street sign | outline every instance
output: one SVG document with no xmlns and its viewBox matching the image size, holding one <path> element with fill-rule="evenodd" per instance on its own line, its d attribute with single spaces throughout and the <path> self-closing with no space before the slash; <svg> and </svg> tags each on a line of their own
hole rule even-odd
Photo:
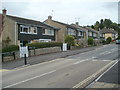
<svg viewBox="0 0 120 90">
<path fill-rule="evenodd" d="M 28 46 L 24 46 L 26 47 L 20 47 L 20 57 L 24 57 L 26 53 L 26 57 L 28 57 Z"/>
<path fill-rule="evenodd" d="M 63 51 L 67 51 L 67 43 L 63 43 Z"/>
</svg>

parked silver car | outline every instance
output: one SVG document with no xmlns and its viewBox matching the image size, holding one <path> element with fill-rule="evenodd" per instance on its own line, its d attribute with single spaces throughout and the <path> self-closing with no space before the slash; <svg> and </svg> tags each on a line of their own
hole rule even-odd
<svg viewBox="0 0 120 90">
<path fill-rule="evenodd" d="M 116 44 L 120 44 L 120 40 L 116 40 Z"/>
</svg>

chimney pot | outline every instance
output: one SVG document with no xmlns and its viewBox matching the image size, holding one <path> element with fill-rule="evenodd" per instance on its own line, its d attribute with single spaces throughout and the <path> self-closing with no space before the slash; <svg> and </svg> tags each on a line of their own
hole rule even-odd
<svg viewBox="0 0 120 90">
<path fill-rule="evenodd" d="M 6 15 L 7 11 L 6 9 L 3 9 L 2 12 L 3 15 Z"/>
<path fill-rule="evenodd" d="M 48 19 L 52 20 L 52 16 L 48 16 Z"/>
<path fill-rule="evenodd" d="M 79 25 L 79 22 L 76 22 L 76 25 Z"/>
</svg>

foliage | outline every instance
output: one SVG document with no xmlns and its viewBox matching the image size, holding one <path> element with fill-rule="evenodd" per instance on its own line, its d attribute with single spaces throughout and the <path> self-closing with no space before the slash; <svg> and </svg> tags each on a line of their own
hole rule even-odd
<svg viewBox="0 0 120 90">
<path fill-rule="evenodd" d="M 2 41 L 5 46 L 8 46 L 11 40 L 8 36 L 5 41 L 4 39 L 3 41 Z"/>
<path fill-rule="evenodd" d="M 88 40 L 88 45 L 93 45 L 94 43 L 94 41 L 92 37 L 89 37 Z"/>
<path fill-rule="evenodd" d="M 65 38 L 65 43 L 67 43 L 71 45 L 74 45 L 75 43 L 75 38 L 73 36 L 69 35 L 68 34 Z"/>
<path fill-rule="evenodd" d="M 102 40 L 102 44 L 105 45 L 106 43 L 106 41 L 104 40 Z"/>
<path fill-rule="evenodd" d="M 110 37 L 109 36 L 106 40 L 106 42 L 108 45 L 111 41 L 112 43 L 112 38 Z"/>
<path fill-rule="evenodd" d="M 45 48 L 49 47 L 62 46 L 62 43 L 60 42 L 42 42 L 38 43 L 35 43 L 27 44 L 27 46 L 38 48 Z"/>
<path fill-rule="evenodd" d="M 111 21 L 110 19 L 102 19 L 99 21 L 95 21 L 97 22 L 93 25 L 91 25 L 91 29 L 92 28 L 98 31 L 100 30 L 98 29 L 102 29 L 106 27 L 107 29 L 110 28 L 111 28 L 118 32 L 119 29 L 120 31 L 119 26 L 120 25 L 116 23 Z"/>
<path fill-rule="evenodd" d="M 10 52 L 19 50 L 19 46 L 17 45 L 9 45 L 11 46 L 7 46 L 3 48 L 2 47 L 2 52 Z"/>
</svg>

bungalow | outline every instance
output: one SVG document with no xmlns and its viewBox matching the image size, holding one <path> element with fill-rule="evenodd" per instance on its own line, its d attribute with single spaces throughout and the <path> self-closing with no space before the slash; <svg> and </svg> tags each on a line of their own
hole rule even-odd
<svg viewBox="0 0 120 90">
<path fill-rule="evenodd" d="M 100 39 L 106 40 L 108 37 L 111 37 L 113 41 L 114 40 L 116 39 L 118 35 L 116 31 L 112 29 L 109 29 L 105 28 L 103 29 L 102 29 L 98 32 L 100 32 Z"/>
<path fill-rule="evenodd" d="M 82 38 L 85 38 L 85 30 L 83 30 L 79 27 L 75 25 L 72 25 L 71 23 L 71 25 L 63 23 L 58 21 L 52 20 L 52 16 L 48 16 L 48 19 L 43 22 L 53 26 L 60 28 L 60 29 L 56 34 L 56 40 L 62 42 L 64 42 L 65 38 L 67 35 L 71 35 L 75 37 L 76 40 L 78 40 Z"/>
<path fill-rule="evenodd" d="M 56 41 L 55 36 L 56 38 L 56 33 L 58 32 L 59 28 L 54 27 L 43 23 L 42 22 L 29 19 L 18 17 L 14 16 L 6 15 L 6 10 L 4 9 L 2 14 L 3 16 L 3 24 L 2 39 L 4 42 L 6 39 L 10 39 L 10 43 L 8 44 L 13 45 L 25 46 L 28 43 L 41 42 L 45 42 Z"/>
</svg>

